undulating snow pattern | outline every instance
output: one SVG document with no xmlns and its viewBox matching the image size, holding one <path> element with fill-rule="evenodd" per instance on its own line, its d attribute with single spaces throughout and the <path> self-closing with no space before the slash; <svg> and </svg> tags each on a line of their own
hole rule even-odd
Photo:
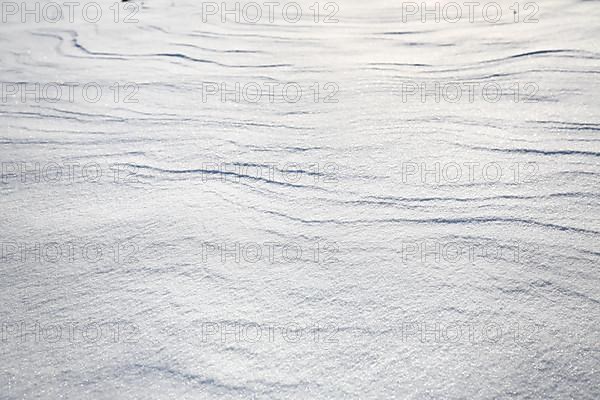
<svg viewBox="0 0 600 400">
<path fill-rule="evenodd" d="M 549 0 L 537 3 L 502 1 L 491 6 L 458 4 L 463 17 L 457 18 L 456 6 L 441 1 L 436 23 L 435 2 L 427 2 L 429 15 L 418 4 L 381 0 L 263 4 L 226 5 L 188 0 L 147 0 L 142 3 L 63 4 L 2 2 L 0 136 L 1 160 L 0 399 L 452 399 L 599 399 L 600 235 L 600 99 L 600 4 L 596 1 Z M 60 9 L 63 20 L 52 22 Z"/>
</svg>

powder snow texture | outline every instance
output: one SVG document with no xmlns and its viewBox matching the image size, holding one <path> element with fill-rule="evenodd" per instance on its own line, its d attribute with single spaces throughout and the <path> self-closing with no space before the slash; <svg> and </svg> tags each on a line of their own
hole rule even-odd
<svg viewBox="0 0 600 400">
<path fill-rule="evenodd" d="M 539 3 L 538 23 L 522 22 L 533 10 L 520 5 L 519 23 L 514 23 L 510 1 L 501 1 L 503 19 L 494 24 L 485 21 L 478 6 L 473 22 L 421 21 L 418 14 L 404 21 L 401 2 L 343 0 L 332 24 L 314 23 L 310 1 L 300 1 L 304 16 L 298 23 L 287 23 L 278 12 L 273 22 L 220 21 L 220 14 L 203 21 L 202 6 L 195 0 L 145 0 L 134 17 L 139 21 L 114 23 L 110 4 L 102 4 L 103 16 L 97 24 L 84 21 L 77 7 L 74 22 L 20 21 L 17 15 L 0 24 L 0 64 L 4 98 L 0 105 L 0 160 L 2 164 L 0 231 L 2 250 L 0 289 L 0 399 L 29 399 L 599 399 L 600 235 L 600 48 L 600 7 L 597 1 L 550 0 Z M 278 85 L 273 96 L 254 101 L 206 95 L 207 83 Z M 21 100 L 6 84 L 30 84 L 63 83 L 60 102 Z M 435 91 L 435 83 L 477 84 L 474 96 L 453 100 L 452 85 L 438 102 L 431 92 L 422 101 L 420 87 Z M 285 98 L 280 87 L 295 81 L 304 91 L 297 103 Z M 83 100 L 82 85 L 93 82 L 103 90 L 96 103 Z M 321 2 L 321 20 L 333 10 Z M 506 92 L 493 102 L 495 86 Z M 132 92 L 137 103 L 123 101 Z M 481 87 L 491 88 L 486 101 Z"/>
</svg>

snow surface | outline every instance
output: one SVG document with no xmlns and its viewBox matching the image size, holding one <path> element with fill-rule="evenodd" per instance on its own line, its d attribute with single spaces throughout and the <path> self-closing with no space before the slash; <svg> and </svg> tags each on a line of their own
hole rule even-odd
<svg viewBox="0 0 600 400">
<path fill-rule="evenodd" d="M 0 188 L 2 260 L 0 286 L 0 399 L 500 399 L 599 399 L 600 235 L 599 169 L 600 9 L 597 1 L 550 0 L 539 3 L 538 23 L 514 23 L 508 14 L 496 25 L 477 17 L 473 23 L 402 21 L 402 3 L 384 0 L 339 2 L 338 24 L 315 23 L 310 16 L 293 25 L 279 17 L 272 23 L 202 21 L 202 6 L 194 0 L 145 0 L 132 24 L 114 23 L 107 3 L 101 21 L 21 22 L 12 18 L 0 24 L 1 82 L 19 84 L 58 82 L 74 87 L 75 101 L 40 102 L 10 94 L 0 105 L 0 160 L 3 166 Z M 533 83 L 538 89 L 527 103 L 506 95 L 494 104 L 481 98 L 422 102 L 415 95 L 404 102 L 401 89 L 407 83 L 463 82 L 494 83 L 506 88 Z M 202 101 L 205 82 L 299 84 L 305 91 L 300 101 L 219 101 L 217 95 Z M 114 102 L 111 85 L 137 84 L 136 103 Z M 103 87 L 97 104 L 81 100 L 81 85 L 93 82 Z M 316 81 L 323 95 L 337 84 L 336 103 L 314 102 L 310 88 Z M 411 174 L 412 168 L 434 170 L 438 162 L 446 176 Z M 64 176 L 70 163 L 90 167 L 69 179 Z M 234 257 L 236 243 L 246 249 L 238 263 Z M 451 167 L 458 165 L 463 176 L 453 181 Z M 14 244 L 27 248 L 25 256 L 14 254 Z M 453 246 L 469 249 L 454 259 Z M 477 167 L 471 180 L 465 162 Z M 29 173 L 11 169 L 25 162 Z M 280 243 L 270 258 L 269 243 Z M 299 1 L 305 11 L 314 2 Z M 513 2 L 500 1 L 505 12 Z"/>
</svg>

